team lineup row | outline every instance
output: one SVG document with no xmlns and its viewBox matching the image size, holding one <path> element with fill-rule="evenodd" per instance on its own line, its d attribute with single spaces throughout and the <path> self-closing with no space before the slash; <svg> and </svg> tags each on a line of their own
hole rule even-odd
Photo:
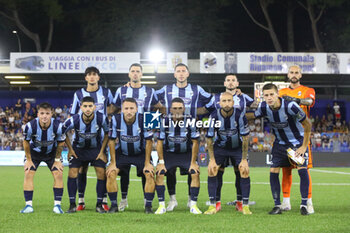
<svg viewBox="0 0 350 233">
<path fill-rule="evenodd" d="M 221 209 L 220 197 L 224 167 L 229 158 L 235 167 L 237 195 L 236 208 L 246 214 L 250 214 L 249 205 L 250 182 L 248 160 L 248 140 L 249 130 L 247 119 L 266 116 L 276 137 L 272 152 L 273 157 L 270 172 L 270 183 L 275 205 L 270 214 L 280 214 L 282 210 L 290 209 L 289 197 L 284 197 L 282 206 L 280 200 L 280 185 L 278 176 L 280 167 L 286 167 L 286 177 L 291 178 L 291 167 L 297 167 L 301 180 L 301 214 L 305 215 L 313 213 L 310 178 L 307 170 L 310 159 L 308 146 L 310 139 L 310 123 L 307 117 L 308 113 L 297 104 L 309 106 L 314 104 L 314 93 L 309 91 L 311 98 L 296 98 L 292 94 L 279 97 L 279 91 L 275 85 L 267 84 L 262 88 L 265 101 L 261 102 L 254 113 L 246 113 L 246 107 L 253 105 L 253 99 L 239 91 L 237 77 L 231 73 L 225 77 L 226 92 L 212 96 L 197 85 L 189 84 L 187 80 L 189 73 L 186 65 L 179 63 L 175 68 L 176 84 L 168 85 L 157 91 L 141 85 L 142 68 L 141 64 L 131 64 L 129 73 L 130 83 L 117 90 L 114 99 L 109 89 L 98 86 L 99 72 L 95 67 L 89 67 L 84 74 L 88 85 L 75 93 L 70 117 L 62 125 L 51 119 L 52 113 L 51 106 L 46 103 L 39 105 L 38 117 L 26 125 L 24 133 L 25 139 L 23 143 L 26 156 L 24 190 L 26 205 L 22 213 L 32 213 L 33 179 L 37 167 L 41 161 L 45 161 L 53 174 L 55 180 L 54 187 L 54 213 L 62 213 L 61 204 L 63 189 L 61 154 L 64 141 L 69 149 L 69 173 L 67 182 L 70 205 L 67 214 L 85 209 L 84 197 L 87 168 L 89 164 L 95 167 L 97 179 L 97 200 L 96 211 L 101 213 L 123 211 L 127 206 L 127 194 L 130 166 L 135 165 L 143 181 L 146 213 L 152 213 L 152 201 L 157 190 L 159 206 L 155 213 L 163 214 L 174 209 L 177 205 L 175 191 L 177 166 L 189 179 L 189 200 L 188 205 L 192 214 L 202 214 L 196 204 L 199 191 L 199 167 L 196 161 L 198 153 L 198 128 L 192 125 L 183 126 L 177 123 L 206 113 L 221 124 L 208 128 L 206 135 L 210 160 L 208 167 L 208 189 L 210 204 L 205 214 L 214 214 Z M 158 164 L 155 169 L 151 163 L 152 138 L 155 131 L 144 127 L 143 113 L 157 108 L 167 116 L 162 122 L 167 122 L 167 128 L 160 124 L 157 140 Z M 299 67 L 293 65 L 288 72 L 292 91 L 298 88 L 292 88 L 293 84 L 300 84 L 301 73 Z M 304 163 L 291 163 L 286 153 L 289 148 L 294 150 L 297 157 L 305 157 Z M 121 191 L 122 197 L 118 209 L 117 198 L 118 187 L 116 181 L 117 175 L 121 175 Z M 167 178 L 167 184 L 170 200 L 166 209 L 163 195 L 165 191 L 164 174 Z M 107 158 L 104 150 L 108 144 L 110 155 L 109 164 L 106 169 Z M 66 135 L 74 129 L 73 146 Z M 111 207 L 107 207 L 106 192 L 111 200 Z M 79 190 L 79 205 L 76 207 L 76 195 Z M 112 116 L 108 121 L 107 113 Z"/>
</svg>

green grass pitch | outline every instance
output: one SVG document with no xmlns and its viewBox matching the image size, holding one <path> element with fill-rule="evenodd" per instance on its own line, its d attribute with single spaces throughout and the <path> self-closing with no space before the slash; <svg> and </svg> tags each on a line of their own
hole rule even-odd
<svg viewBox="0 0 350 233">
<path fill-rule="evenodd" d="M 300 197 L 297 170 L 293 171 L 293 181 L 291 202 L 292 210 L 279 216 L 271 216 L 267 214 L 273 206 L 273 202 L 269 184 L 269 168 L 250 168 L 252 182 L 250 199 L 256 201 L 256 205 L 251 206 L 252 216 L 244 216 L 240 213 L 235 211 L 232 206 L 227 206 L 226 202 L 235 200 L 234 175 L 232 167 L 227 168 L 224 177 L 224 183 L 222 193 L 222 211 L 214 215 L 192 215 L 186 207 L 187 197 L 187 177 L 178 175 L 177 198 L 179 205 L 175 211 L 161 216 L 153 215 L 144 215 L 143 210 L 143 198 L 140 179 L 136 177 L 134 168 L 132 168 L 128 199 L 129 207 L 125 212 L 113 214 L 99 214 L 95 212 L 95 204 L 96 198 L 95 187 L 96 181 L 93 167 L 89 167 L 86 197 L 87 210 L 73 214 L 56 215 L 52 212 L 53 204 L 53 193 L 52 189 L 53 179 L 47 167 L 40 167 L 35 176 L 35 185 L 33 202 L 34 214 L 20 214 L 19 212 L 25 205 L 22 188 L 24 175 L 22 167 L 0 167 L 1 178 L 0 183 L 0 232 L 350 232 L 350 200 L 349 196 L 350 184 L 350 168 L 318 168 L 311 170 L 313 181 L 313 199 L 315 215 L 301 216 L 299 212 Z M 208 199 L 206 176 L 206 168 L 201 168 L 201 188 L 198 203 L 200 209 L 204 212 L 207 208 L 205 203 Z M 65 187 L 62 205 L 65 212 L 68 208 L 69 203 L 66 186 Z M 68 168 L 64 168 L 64 181 L 67 179 Z M 153 205 L 154 211 L 158 206 L 156 196 Z M 120 199 L 120 193 L 118 193 L 118 202 Z M 168 196 L 166 192 L 166 201 L 168 201 Z"/>
</svg>

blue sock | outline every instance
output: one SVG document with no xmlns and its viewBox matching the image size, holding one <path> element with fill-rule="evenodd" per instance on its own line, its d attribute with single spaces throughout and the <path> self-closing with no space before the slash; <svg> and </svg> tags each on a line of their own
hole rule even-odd
<svg viewBox="0 0 350 233">
<path fill-rule="evenodd" d="M 108 192 L 108 195 L 111 202 L 111 207 L 117 206 L 117 192 Z"/>
<path fill-rule="evenodd" d="M 221 171 L 219 170 L 217 174 L 217 184 L 216 197 L 216 201 L 220 201 L 221 199 L 221 192 L 223 181 L 223 171 Z"/>
<path fill-rule="evenodd" d="M 298 171 L 300 178 L 300 191 L 302 199 L 301 200 L 301 205 L 307 205 L 308 194 L 309 188 L 309 176 L 307 170 L 308 169 L 299 169 Z"/>
<path fill-rule="evenodd" d="M 87 174 L 85 173 L 79 173 L 78 176 L 78 194 L 79 198 L 84 198 L 85 188 L 86 190 L 87 178 Z"/>
<path fill-rule="evenodd" d="M 243 205 L 248 205 L 249 203 L 250 187 L 250 177 L 246 178 L 242 178 L 241 176 L 240 180 L 240 184 L 242 192 L 243 201 Z"/>
<path fill-rule="evenodd" d="M 33 194 L 33 190 L 29 191 L 24 191 L 24 196 L 26 203 L 28 201 L 32 201 Z"/>
<path fill-rule="evenodd" d="M 126 175 L 122 175 L 120 179 L 120 183 L 121 191 L 122 199 L 126 199 L 127 198 L 129 183 L 129 173 Z"/>
<path fill-rule="evenodd" d="M 281 205 L 280 198 L 280 189 L 279 173 L 271 173 L 270 171 L 270 183 L 272 195 L 275 203 L 275 206 Z"/>
<path fill-rule="evenodd" d="M 159 203 L 160 202 L 162 202 L 166 199 L 164 197 L 165 195 L 165 185 L 157 185 L 155 186 L 158 198 Z"/>
<path fill-rule="evenodd" d="M 240 173 L 239 171 L 235 171 L 236 181 L 235 179 L 235 184 L 237 195 L 237 201 L 242 201 L 242 192 L 241 188 L 240 181 L 241 178 Z"/>
<path fill-rule="evenodd" d="M 215 176 L 213 177 L 208 177 L 208 191 L 210 202 L 211 204 L 215 204 L 216 199 L 217 183 L 217 177 Z"/>
<path fill-rule="evenodd" d="M 144 195 L 146 199 L 146 203 L 145 207 L 152 207 L 152 203 L 154 198 L 154 193 L 149 193 L 145 192 Z"/>
<path fill-rule="evenodd" d="M 167 172 L 166 179 L 167 187 L 169 195 L 169 196 L 174 195 L 175 195 L 176 191 L 176 170 L 174 171 L 175 170 L 171 170 Z"/>
<path fill-rule="evenodd" d="M 191 200 L 193 201 L 197 201 L 199 192 L 199 189 L 201 188 L 197 187 L 191 187 L 190 190 Z"/>
<path fill-rule="evenodd" d="M 101 180 L 97 179 L 96 189 L 97 197 L 97 204 L 102 204 L 102 202 L 104 195 L 106 187 L 106 180 Z"/>
<path fill-rule="evenodd" d="M 60 201 L 62 200 L 63 192 L 63 188 L 53 188 L 54 196 L 54 200 L 56 201 Z"/>
<path fill-rule="evenodd" d="M 70 200 L 70 204 L 75 204 L 76 202 L 77 183 L 77 178 L 72 178 L 68 177 L 68 182 L 67 182 L 69 198 Z"/>
</svg>

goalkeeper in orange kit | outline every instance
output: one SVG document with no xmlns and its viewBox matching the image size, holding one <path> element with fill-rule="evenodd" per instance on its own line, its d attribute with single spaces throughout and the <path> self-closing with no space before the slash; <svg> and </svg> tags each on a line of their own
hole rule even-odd
<svg viewBox="0 0 350 233">
<path fill-rule="evenodd" d="M 289 68 L 288 75 L 288 79 L 290 83 L 290 87 L 279 90 L 279 95 L 285 99 L 289 101 L 294 101 L 299 104 L 304 111 L 309 118 L 310 116 L 310 108 L 314 106 L 315 102 L 315 89 L 307 87 L 300 84 L 300 80 L 302 76 L 301 72 L 301 68 L 295 65 L 290 67 Z M 290 198 L 290 194 L 292 182 L 292 172 L 293 166 L 283 168 L 282 190 L 283 192 L 283 201 L 281 209 L 285 211 L 291 210 Z M 314 210 L 312 202 L 312 184 L 309 169 L 313 167 L 312 162 L 311 144 L 309 142 L 309 160 L 308 164 L 309 182 L 309 189 L 307 205 L 307 209 L 310 214 L 314 213 Z"/>
</svg>

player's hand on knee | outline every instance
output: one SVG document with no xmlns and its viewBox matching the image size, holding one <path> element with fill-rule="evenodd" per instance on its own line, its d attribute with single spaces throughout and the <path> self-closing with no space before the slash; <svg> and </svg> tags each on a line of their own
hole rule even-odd
<svg viewBox="0 0 350 233">
<path fill-rule="evenodd" d="M 208 175 L 212 176 L 216 176 L 219 168 L 219 166 L 217 165 L 215 160 L 210 160 L 209 164 L 208 165 Z"/>
<path fill-rule="evenodd" d="M 295 154 L 298 158 L 298 156 L 303 156 L 307 149 L 307 147 L 302 146 L 300 147 L 296 150 Z"/>
<path fill-rule="evenodd" d="M 167 171 L 164 164 L 158 164 L 156 168 L 156 175 L 165 175 L 165 174 Z"/>
<path fill-rule="evenodd" d="M 152 164 L 150 163 L 146 163 L 144 167 L 143 172 L 145 175 L 150 174 L 150 175 L 153 179 L 154 175 L 154 168 Z"/>
<path fill-rule="evenodd" d="M 189 169 L 189 173 L 192 174 L 200 174 L 199 165 L 197 163 L 193 162 L 192 161 Z"/>
<path fill-rule="evenodd" d="M 106 176 L 109 177 L 111 176 L 113 172 L 116 172 L 117 174 L 118 169 L 117 171 L 116 165 L 111 163 L 107 168 L 106 171 Z"/>
<path fill-rule="evenodd" d="M 239 165 L 239 169 L 243 177 L 244 176 L 248 176 L 249 174 L 249 167 L 247 159 L 242 159 L 242 160 Z"/>
<path fill-rule="evenodd" d="M 59 172 L 63 172 L 63 169 L 64 167 L 61 161 L 55 161 L 51 169 L 51 172 L 55 167 Z"/>
<path fill-rule="evenodd" d="M 97 157 L 96 160 L 100 159 L 101 160 L 106 163 L 107 163 L 107 157 L 105 153 L 104 152 L 100 152 Z"/>
<path fill-rule="evenodd" d="M 32 161 L 30 160 L 26 160 L 25 164 L 24 165 L 24 171 L 25 173 L 29 173 L 29 172 L 32 166 L 33 168 L 34 166 L 34 170 L 36 168 Z"/>
</svg>

